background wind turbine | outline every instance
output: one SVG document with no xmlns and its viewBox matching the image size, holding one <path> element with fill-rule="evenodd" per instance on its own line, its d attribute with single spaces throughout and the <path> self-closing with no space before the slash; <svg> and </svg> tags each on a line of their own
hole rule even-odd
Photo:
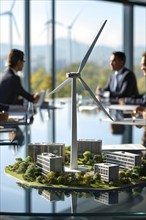
<svg viewBox="0 0 146 220">
<path fill-rule="evenodd" d="M 69 53 L 68 51 L 69 55 L 69 64 L 73 63 L 72 62 L 72 30 L 73 26 L 77 20 L 80 14 L 81 13 L 78 13 L 71 23 L 69 25 L 63 24 L 63 23 L 56 20 L 55 21 L 55 25 L 61 26 L 67 29 L 68 33 L 69 51 L 68 49 Z M 49 31 L 52 24 L 52 19 L 48 19 L 45 23 L 44 26 L 45 26 L 42 32 L 43 33 L 45 31 L 47 31 L 47 45 L 49 45 L 49 35 L 50 35 Z M 51 58 L 50 55 L 49 57 Z"/>
<path fill-rule="evenodd" d="M 58 21 L 55 21 L 55 24 L 66 28 L 68 32 L 68 36 L 69 48 L 69 64 L 73 63 L 72 62 L 72 29 L 80 14 L 81 13 L 78 13 L 71 23 L 68 25 L 66 25 Z M 49 20 L 46 22 L 45 21 L 45 25 L 46 29 L 49 29 L 49 25 L 53 24 L 52 23 L 52 20 L 51 19 Z"/>
<path fill-rule="evenodd" d="M 13 21 L 19 38 L 20 40 L 20 35 L 16 20 L 12 12 L 13 9 L 15 4 L 16 0 L 14 0 L 9 11 L 7 11 L 0 13 L 0 16 L 9 16 L 9 23 L 10 37 L 10 50 L 12 48 L 13 42 Z"/>
<path fill-rule="evenodd" d="M 77 159 L 78 146 L 77 141 L 77 118 L 76 99 L 76 80 L 77 78 L 83 87 L 89 94 L 93 99 L 94 101 L 107 116 L 113 121 L 112 117 L 109 114 L 105 109 L 98 99 L 96 98 L 94 94 L 82 78 L 80 74 L 84 67 L 95 45 L 97 40 L 99 37 L 107 21 L 108 20 L 105 20 L 99 31 L 91 45 L 84 57 L 79 67 L 77 72 L 71 72 L 66 74 L 66 75 L 68 78 L 51 92 L 48 94 L 50 95 L 54 93 L 62 88 L 68 84 L 71 83 L 72 87 L 72 135 L 71 154 L 70 165 L 70 169 L 76 169 L 78 168 Z"/>
<path fill-rule="evenodd" d="M 44 28 L 43 29 L 39 35 L 38 38 L 40 38 L 40 36 L 46 32 L 46 37 L 47 35 L 46 40 L 47 45 L 46 50 L 46 62 L 45 67 L 46 65 L 46 71 L 51 71 L 51 60 L 52 58 L 50 50 L 50 46 L 51 42 L 50 41 L 51 37 L 52 23 L 52 19 L 48 19 L 44 24 Z M 55 27 L 56 25 L 63 26 L 65 25 L 60 22 L 56 21 L 55 22 Z"/>
<path fill-rule="evenodd" d="M 68 30 L 69 46 L 69 61 L 71 65 L 72 61 L 72 29 L 80 14 L 80 11 L 73 20 L 70 25 L 67 25 L 66 27 Z"/>
</svg>

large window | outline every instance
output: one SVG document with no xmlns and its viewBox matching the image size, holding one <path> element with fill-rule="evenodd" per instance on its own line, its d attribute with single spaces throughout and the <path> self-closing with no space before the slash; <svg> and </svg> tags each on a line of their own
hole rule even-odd
<svg viewBox="0 0 146 220">
<path fill-rule="evenodd" d="M 123 6 L 122 4 L 106 1 L 96 1 L 80 0 L 76 1 L 72 0 L 55 0 L 55 47 L 56 51 L 55 58 L 56 85 L 62 82 L 66 76 L 66 71 L 77 71 L 79 64 L 83 58 L 103 22 L 107 19 L 107 22 L 83 71 L 84 76 L 94 92 L 97 84 L 104 86 L 110 71 L 109 66 L 109 58 L 113 50 L 123 50 Z M 31 87 L 33 91 L 38 91 L 47 87 L 51 90 L 52 70 L 52 1 L 44 0 L 30 0 L 30 28 L 31 74 Z M 4 70 L 6 61 L 6 57 L 10 48 L 13 47 L 24 49 L 25 27 L 24 23 L 25 5 L 23 0 L 19 1 L 11 0 L 1 0 L 0 5 L 0 54 L 1 62 L 0 71 Z M 135 26 L 134 27 L 134 58 L 135 56 L 134 65 L 138 65 L 142 51 L 144 50 L 145 40 L 145 11 L 144 7 L 135 6 L 134 15 Z M 66 95 L 68 91 L 62 91 L 60 95 Z M 79 88 L 79 93 L 83 92 Z"/>
<path fill-rule="evenodd" d="M 0 3 L 0 71 L 3 71 L 5 67 L 6 63 L 6 59 L 9 49 L 17 47 L 18 49 L 22 49 L 24 44 L 24 5 L 23 0 L 21 1 L 6 0 L 1 0 Z"/>
<path fill-rule="evenodd" d="M 143 73 L 140 68 L 141 57 L 142 55 L 146 50 L 146 9 L 145 7 L 141 7 L 135 6 L 134 15 L 134 51 L 134 66 L 135 74 L 137 75 L 138 81 L 138 85 L 140 93 L 145 93 L 146 91 L 146 87 L 145 83 L 146 83 L 144 78 Z"/>
</svg>

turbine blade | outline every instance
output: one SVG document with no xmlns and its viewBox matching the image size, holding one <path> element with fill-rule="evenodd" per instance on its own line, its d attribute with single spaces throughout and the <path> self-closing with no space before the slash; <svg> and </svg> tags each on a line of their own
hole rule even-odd
<svg viewBox="0 0 146 220">
<path fill-rule="evenodd" d="M 14 0 L 11 7 L 10 11 L 12 11 L 13 7 L 14 9 L 15 1 L 17 0 Z"/>
<path fill-rule="evenodd" d="M 7 12 L 0 13 L 0 16 L 7 15 L 11 14 L 10 13 L 9 11 L 5 11 Z"/>
<path fill-rule="evenodd" d="M 14 22 L 15 27 L 18 35 L 19 39 L 21 39 L 20 33 L 18 28 L 16 20 L 13 14 L 12 13 L 12 18 Z"/>
<path fill-rule="evenodd" d="M 49 20 L 45 22 L 45 26 L 52 24 L 52 19 Z M 57 24 L 61 26 L 66 26 L 62 23 L 57 21 L 55 21 L 55 24 Z"/>
<path fill-rule="evenodd" d="M 39 34 L 39 36 L 37 37 L 39 37 L 44 34 L 44 33 L 46 30 L 46 28 L 43 28 Z"/>
<path fill-rule="evenodd" d="M 55 21 L 55 23 L 61 26 L 65 27 L 66 26 L 62 23 L 57 21 Z"/>
<path fill-rule="evenodd" d="M 84 67 L 93 49 L 97 40 L 99 37 L 107 21 L 108 20 L 105 20 L 99 31 L 91 45 L 87 52 L 85 56 L 80 64 L 79 68 L 78 69 L 78 70 L 79 75 L 80 73 Z"/>
<path fill-rule="evenodd" d="M 59 90 L 71 82 L 71 78 L 69 78 L 67 79 L 57 87 L 52 91 L 47 95 L 51 95 Z"/>
<path fill-rule="evenodd" d="M 96 103 L 108 117 L 113 121 L 115 120 L 110 116 L 110 115 L 105 109 L 101 103 L 95 96 L 91 90 L 81 77 L 78 77 L 79 80 L 82 85 L 85 89 L 86 91 L 87 89 L 87 91 Z"/>
<path fill-rule="evenodd" d="M 79 12 L 73 20 L 71 24 L 69 26 L 68 24 L 68 29 L 72 29 L 72 28 L 74 24 L 78 18 L 81 12 Z"/>
<path fill-rule="evenodd" d="M 52 24 L 52 19 L 51 19 L 47 21 L 46 21 L 44 25 L 46 26 L 50 24 L 51 22 Z"/>
</svg>

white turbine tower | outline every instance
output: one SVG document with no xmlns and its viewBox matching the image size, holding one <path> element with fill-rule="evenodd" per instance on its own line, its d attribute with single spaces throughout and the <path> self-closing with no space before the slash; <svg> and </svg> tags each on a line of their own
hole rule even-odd
<svg viewBox="0 0 146 220">
<path fill-rule="evenodd" d="M 68 30 L 69 45 L 69 61 L 71 65 L 72 61 L 72 29 L 79 16 L 80 13 L 78 13 L 71 23 L 71 24 L 66 26 L 66 27 Z"/>
<path fill-rule="evenodd" d="M 68 78 L 51 92 L 48 94 L 50 95 L 54 93 L 62 88 L 68 84 L 71 83 L 72 87 L 72 135 L 71 154 L 70 165 L 70 169 L 78 169 L 77 158 L 77 151 L 78 153 L 77 144 L 77 118 L 76 99 L 76 80 L 78 79 L 81 84 L 83 87 L 89 94 L 93 99 L 94 101 L 107 116 L 113 121 L 112 117 L 109 114 L 105 109 L 98 99 L 96 98 L 94 94 L 85 82 L 81 77 L 81 73 L 95 45 L 97 40 L 99 37 L 107 21 L 108 20 L 105 20 L 99 31 L 91 45 L 84 57 L 79 67 L 77 72 L 71 72 L 66 74 L 67 78 Z"/>
<path fill-rule="evenodd" d="M 49 43 L 50 29 L 52 28 L 51 24 L 52 26 L 52 19 L 48 20 L 44 23 L 45 28 L 44 26 L 44 28 L 42 32 L 42 33 L 46 31 L 47 35 L 47 45 L 46 49 L 47 47 L 46 57 L 50 59 L 48 59 L 46 61 L 46 70 L 49 71 L 50 70 L 51 62 L 51 57 L 53 56 L 50 55 L 49 48 Z M 64 26 L 61 22 L 55 21 L 55 25 Z M 50 62 L 50 65 L 47 64 Z"/>
<path fill-rule="evenodd" d="M 12 12 L 13 9 L 15 4 L 16 0 L 14 0 L 9 11 L 7 11 L 0 13 L 0 16 L 9 16 L 9 28 L 10 34 L 9 32 L 10 38 L 10 50 L 12 48 L 13 42 L 13 21 L 19 38 L 20 38 L 20 35 L 16 20 Z"/>
</svg>

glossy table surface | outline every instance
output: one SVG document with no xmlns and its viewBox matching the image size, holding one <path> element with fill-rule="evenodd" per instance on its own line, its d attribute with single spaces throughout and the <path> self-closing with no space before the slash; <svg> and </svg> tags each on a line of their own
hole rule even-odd
<svg viewBox="0 0 146 220">
<path fill-rule="evenodd" d="M 70 193 L 65 191 L 61 193 L 57 191 L 50 191 L 42 189 L 28 188 L 24 188 L 19 184 L 17 180 L 6 174 L 4 170 L 7 165 L 14 164 L 16 158 L 25 158 L 27 154 L 27 145 L 31 142 L 48 142 L 52 141 L 52 114 L 49 120 L 46 119 L 46 112 L 42 111 L 44 119 L 43 121 L 39 112 L 35 115 L 33 124 L 26 126 L 16 126 L 15 129 L 18 130 L 18 136 L 19 142 L 18 146 L 12 145 L 1 145 L 0 148 L 0 199 L 0 203 L 1 219 L 10 219 L 5 217 L 10 215 L 12 219 L 17 219 L 17 215 L 22 219 L 37 219 L 36 216 L 42 219 L 53 219 L 53 216 L 57 216 L 56 220 L 60 214 L 60 219 L 70 220 L 74 214 L 74 219 L 83 219 L 81 220 L 90 219 L 99 219 L 103 220 L 108 219 L 121 219 L 125 216 L 133 216 L 133 219 L 143 219 L 146 214 L 146 186 L 137 187 L 132 189 L 121 190 L 117 190 L 110 192 L 98 191 L 95 193 L 89 190 L 89 192 L 82 192 L 78 193 L 74 192 Z M 61 123 L 61 128 L 68 126 L 64 120 L 69 107 L 66 105 L 64 110 L 55 110 L 56 118 L 56 126 L 61 134 L 60 140 L 57 135 L 57 141 L 62 142 L 62 134 L 68 133 L 66 127 L 63 132 L 59 127 Z M 98 119 L 99 120 L 100 115 L 97 117 L 94 112 L 92 116 L 79 114 L 79 118 L 84 117 L 84 122 L 88 124 L 89 118 Z M 9 132 L 4 134 L 0 134 L 2 139 L 5 135 L 5 138 L 9 137 Z M 110 136 L 111 143 L 114 142 L 114 137 Z M 120 140 L 118 138 L 118 144 L 120 144 Z M 79 134 L 81 129 L 79 125 Z M 94 119 L 92 123 L 96 123 Z"/>
</svg>

